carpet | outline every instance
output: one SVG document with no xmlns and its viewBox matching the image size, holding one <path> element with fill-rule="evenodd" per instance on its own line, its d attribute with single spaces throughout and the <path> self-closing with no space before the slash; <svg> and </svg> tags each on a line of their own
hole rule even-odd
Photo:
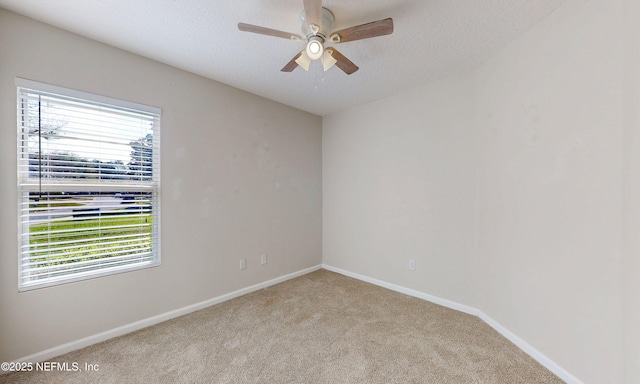
<svg viewBox="0 0 640 384">
<path fill-rule="evenodd" d="M 561 380 L 477 317 L 324 270 L 320 270 L 214 306 L 52 359 L 53 370 L 12 373 L 0 377 L 1 383 L 326 383 L 563 383 Z"/>
</svg>

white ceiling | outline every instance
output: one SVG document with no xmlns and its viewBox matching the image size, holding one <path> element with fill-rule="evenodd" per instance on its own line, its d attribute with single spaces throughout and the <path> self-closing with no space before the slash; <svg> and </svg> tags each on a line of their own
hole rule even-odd
<svg viewBox="0 0 640 384">
<path fill-rule="evenodd" d="M 281 68 L 304 47 L 304 43 L 238 31 L 237 22 L 243 22 L 301 34 L 299 15 L 303 8 L 302 0 L 73 0 L 0 0 L 0 6 L 35 19 L 250 92 L 319 115 L 324 115 L 367 102 L 474 67 L 557 8 L 564 0 L 324 0 L 323 5 L 335 14 L 334 30 L 390 17 L 394 20 L 395 32 L 391 35 L 340 44 L 337 49 L 361 68 L 349 77 L 335 66 L 324 74 L 316 61 L 308 73 L 298 67 L 291 73 L 280 72 Z"/>
</svg>

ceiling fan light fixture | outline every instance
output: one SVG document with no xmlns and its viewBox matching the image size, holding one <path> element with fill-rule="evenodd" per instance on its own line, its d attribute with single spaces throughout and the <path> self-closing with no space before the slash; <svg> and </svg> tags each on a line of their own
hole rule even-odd
<svg viewBox="0 0 640 384">
<path fill-rule="evenodd" d="M 311 60 L 316 60 L 320 59 L 323 55 L 324 50 L 322 38 L 317 36 L 313 36 L 309 38 L 308 43 L 306 47 L 306 52 L 308 56 Z"/>
<path fill-rule="evenodd" d="M 321 60 L 322 62 L 323 68 L 325 72 L 335 65 L 337 61 L 332 55 L 332 51 L 331 49 L 327 49 L 324 53 Z"/>
<path fill-rule="evenodd" d="M 295 61 L 298 65 L 306 71 L 310 70 L 309 69 L 310 64 L 311 60 L 307 54 L 306 50 L 301 52 L 301 54 Z"/>
</svg>

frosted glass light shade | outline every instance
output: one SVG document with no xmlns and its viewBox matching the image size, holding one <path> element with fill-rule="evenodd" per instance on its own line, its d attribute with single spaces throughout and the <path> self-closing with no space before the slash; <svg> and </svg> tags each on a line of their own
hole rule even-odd
<svg viewBox="0 0 640 384">
<path fill-rule="evenodd" d="M 318 60 L 323 56 L 324 48 L 322 44 L 322 39 L 318 37 L 310 37 L 309 41 L 305 50 L 308 56 L 312 60 Z"/>
</svg>

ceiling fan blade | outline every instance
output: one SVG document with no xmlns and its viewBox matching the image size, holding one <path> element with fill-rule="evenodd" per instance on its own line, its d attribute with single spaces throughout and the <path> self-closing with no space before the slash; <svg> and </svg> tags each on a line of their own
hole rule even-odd
<svg viewBox="0 0 640 384">
<path fill-rule="evenodd" d="M 294 40 L 302 40 L 302 37 L 296 34 L 291 33 L 287 32 L 254 25 L 250 24 L 242 23 L 238 23 L 238 29 L 241 31 L 250 32 L 265 35 L 284 38 Z"/>
<path fill-rule="evenodd" d="M 292 72 L 298 65 L 298 63 L 296 61 L 301 55 L 303 51 L 301 51 L 290 61 L 280 70 L 283 72 Z"/>
<path fill-rule="evenodd" d="M 303 0 L 306 19 L 308 25 L 314 24 L 321 28 L 322 26 L 322 0 Z"/>
<path fill-rule="evenodd" d="M 388 18 L 381 20 L 372 22 L 356 26 L 351 27 L 337 31 L 331 34 L 330 41 L 336 43 L 340 43 L 364 39 L 385 35 L 388 35 L 392 33 L 394 28 L 392 18 Z"/>
<path fill-rule="evenodd" d="M 348 75 L 349 75 L 357 71 L 360 68 L 357 66 L 347 58 L 335 49 L 332 47 L 327 49 L 329 53 L 336 61 L 336 66 L 337 66 Z"/>
</svg>

